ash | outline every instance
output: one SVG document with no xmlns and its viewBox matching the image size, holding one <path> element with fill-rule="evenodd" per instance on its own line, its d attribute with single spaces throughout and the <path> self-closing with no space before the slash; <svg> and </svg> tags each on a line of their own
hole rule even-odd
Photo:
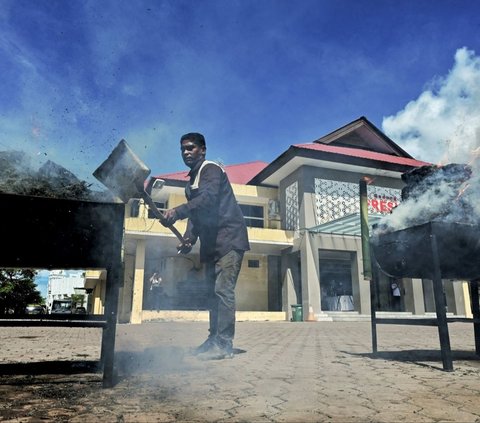
<svg viewBox="0 0 480 423">
<path fill-rule="evenodd" d="M 115 201 L 114 197 L 108 192 L 97 192 L 90 189 L 91 184 L 79 179 L 71 172 L 65 168 L 49 160 L 36 170 L 31 165 L 31 159 L 26 153 L 15 151 L 0 151 L 0 192 L 3 193 L 54 198 L 88 201 L 96 201 L 111 202 Z"/>
</svg>

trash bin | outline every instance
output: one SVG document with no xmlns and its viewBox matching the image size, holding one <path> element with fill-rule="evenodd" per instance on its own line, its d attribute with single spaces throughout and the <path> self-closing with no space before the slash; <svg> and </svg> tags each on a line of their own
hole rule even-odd
<svg viewBox="0 0 480 423">
<path fill-rule="evenodd" d="M 292 309 L 292 317 L 291 321 L 296 322 L 302 322 L 303 320 L 303 308 L 301 304 L 293 304 L 295 305 L 291 305 Z"/>
</svg>

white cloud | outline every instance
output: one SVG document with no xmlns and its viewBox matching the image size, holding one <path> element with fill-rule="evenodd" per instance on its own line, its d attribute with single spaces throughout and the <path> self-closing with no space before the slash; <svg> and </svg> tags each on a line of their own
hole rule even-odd
<svg viewBox="0 0 480 423">
<path fill-rule="evenodd" d="M 415 100 L 408 103 L 403 110 L 399 111 L 396 115 L 385 117 L 382 125 L 385 133 L 416 158 L 431 162 L 444 164 L 453 162 L 460 163 L 471 163 L 474 156 L 473 151 L 480 146 L 480 57 L 476 56 L 474 51 L 464 47 L 457 50 L 455 56 L 455 62 L 449 73 L 444 77 L 435 78 L 427 89 Z"/>
<path fill-rule="evenodd" d="M 431 220 L 440 213 L 443 220 L 465 221 L 471 218 L 477 222 L 480 215 L 480 60 L 475 52 L 464 47 L 456 51 L 454 65 L 447 76 L 437 79 L 431 83 L 431 87 L 425 91 L 415 100 L 407 104 L 405 108 L 395 115 L 384 118 L 383 127 L 385 133 L 416 158 L 442 165 L 452 163 L 469 164 L 472 169 L 472 175 L 468 181 L 458 186 L 454 180 L 439 180 L 433 183 L 421 194 L 404 201 L 384 223 L 398 230 L 414 222 L 418 224 Z"/>
</svg>

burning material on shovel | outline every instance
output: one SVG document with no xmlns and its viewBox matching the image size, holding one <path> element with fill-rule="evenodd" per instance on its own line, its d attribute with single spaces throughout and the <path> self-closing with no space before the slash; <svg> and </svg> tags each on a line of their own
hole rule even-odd
<svg viewBox="0 0 480 423">
<path fill-rule="evenodd" d="M 152 199 L 145 191 L 145 181 L 150 173 L 150 169 L 146 166 L 127 144 L 125 140 L 121 140 L 111 153 L 107 159 L 94 171 L 93 176 L 101 182 L 125 203 L 132 198 L 136 198 L 143 199 L 155 216 L 162 222 L 164 222 L 164 217 L 161 211 L 157 207 Z M 177 229 L 172 225 L 167 227 L 174 233 L 181 243 L 185 242 L 183 237 Z"/>
</svg>

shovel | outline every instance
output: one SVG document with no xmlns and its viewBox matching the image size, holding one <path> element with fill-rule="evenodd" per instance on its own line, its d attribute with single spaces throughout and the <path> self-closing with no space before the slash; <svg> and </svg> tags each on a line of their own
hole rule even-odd
<svg viewBox="0 0 480 423">
<path fill-rule="evenodd" d="M 150 173 L 150 169 L 145 165 L 131 149 L 128 145 L 125 140 L 121 140 L 105 161 L 93 172 L 93 176 L 101 182 L 126 204 L 131 198 L 138 198 L 143 199 L 155 216 L 162 223 L 166 222 L 164 216 L 157 207 L 152 199 L 145 191 L 144 184 L 146 179 Z M 185 240 L 178 230 L 173 225 L 167 226 L 176 236 L 183 245 Z"/>
</svg>

